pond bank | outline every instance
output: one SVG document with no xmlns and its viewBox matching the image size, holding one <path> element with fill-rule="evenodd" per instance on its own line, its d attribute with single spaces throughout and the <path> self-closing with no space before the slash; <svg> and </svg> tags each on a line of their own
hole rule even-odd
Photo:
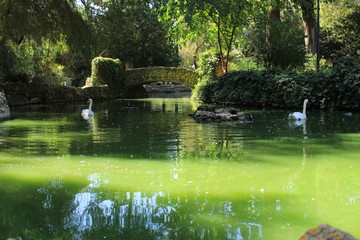
<svg viewBox="0 0 360 240">
<path fill-rule="evenodd" d="M 55 85 L 20 83 L 2 82 L 0 84 L 0 91 L 4 91 L 9 106 L 33 104 L 51 102 L 84 100 L 90 97 L 94 99 L 109 99 L 122 98 L 132 96 L 129 92 L 129 95 L 122 91 L 112 91 L 108 86 L 92 87 L 84 87 L 86 88 Z M 160 86 L 155 86 L 145 85 L 143 90 L 139 90 L 143 96 L 145 92 L 147 96 L 151 97 L 155 94 L 157 96 L 170 93 L 174 95 L 174 97 L 185 97 L 182 95 L 177 95 L 183 93 L 189 93 L 185 96 L 191 96 L 191 88 L 182 85 Z M 134 90 L 129 89 L 130 92 Z"/>
<path fill-rule="evenodd" d="M 122 97 L 122 93 L 113 91 L 107 87 L 89 87 L 85 88 L 54 85 L 36 84 L 18 83 L 2 82 L 0 85 L 0 89 L 5 93 L 9 106 L 32 104 L 49 102 L 64 101 L 71 101 L 82 100 L 86 99 L 90 97 L 94 99 L 110 99 Z"/>
</svg>

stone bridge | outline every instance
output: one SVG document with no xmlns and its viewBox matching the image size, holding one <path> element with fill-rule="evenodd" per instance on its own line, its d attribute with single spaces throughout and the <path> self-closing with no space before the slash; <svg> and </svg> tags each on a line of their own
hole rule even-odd
<svg viewBox="0 0 360 240">
<path fill-rule="evenodd" d="M 141 84 L 153 82 L 173 82 L 192 87 L 194 87 L 197 82 L 199 77 L 197 73 L 193 70 L 184 68 L 172 67 L 148 67 L 144 68 L 140 68 L 130 69 L 125 71 L 125 87 L 129 87 L 134 86 Z"/>
</svg>

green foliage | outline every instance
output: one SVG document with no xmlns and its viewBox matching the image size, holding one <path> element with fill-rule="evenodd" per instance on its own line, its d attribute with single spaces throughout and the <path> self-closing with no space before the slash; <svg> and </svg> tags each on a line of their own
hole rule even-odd
<svg viewBox="0 0 360 240">
<path fill-rule="evenodd" d="M 163 25 L 159 22 L 155 11 L 146 0 L 137 0 L 133 1 L 121 1 L 95 2 L 93 3 L 97 8 L 93 10 L 91 21 L 96 37 L 94 50 L 96 55 L 113 58 L 118 58 L 125 63 L 130 63 L 135 67 L 162 66 L 178 66 L 180 62 L 177 46 L 171 38 L 167 36 L 167 32 Z M 98 10 L 102 14 L 96 14 Z"/>
<path fill-rule="evenodd" d="M 305 65 L 304 65 L 306 70 L 316 70 L 317 58 L 316 54 L 307 54 L 306 59 L 307 59 Z M 322 58 L 321 57 L 319 64 L 320 62 L 320 68 L 324 68 L 322 69 L 324 70 L 329 67 L 329 65 L 326 59 Z"/>
<path fill-rule="evenodd" d="M 88 0 L 77 1 L 72 0 L 24 1 L 0 0 L 0 46 L 5 48 L 0 48 L 0 79 L 13 81 L 20 79 L 27 81 L 35 76 L 45 76 L 48 82 L 57 82 L 70 81 L 77 86 L 81 85 L 91 71 L 90 63 L 94 56 L 101 56 L 119 59 L 128 66 L 140 67 L 157 66 L 179 66 L 178 44 L 187 43 L 194 44 L 190 50 L 187 66 L 191 66 L 194 56 L 199 56 L 200 52 L 217 47 L 217 53 L 224 66 L 230 60 L 230 69 L 240 70 L 257 69 L 264 67 L 277 67 L 287 69 L 301 69 L 305 60 L 302 16 L 302 7 L 306 2 L 311 5 L 314 1 L 300 0 L 271 0 L 267 1 L 249 0 L 191 0 L 187 1 L 169 0 L 136 0 L 110 1 Z M 321 1 L 322 49 L 323 56 L 329 63 L 343 56 L 360 57 L 360 41 L 358 35 L 360 29 L 359 0 L 333 0 L 331 1 Z M 213 80 L 207 77 L 211 68 L 212 60 L 201 63 L 199 73 L 203 76 L 199 86 Z M 307 70 L 311 68 L 313 58 L 308 58 Z M 278 13 L 271 17 L 271 11 Z"/>
<path fill-rule="evenodd" d="M 2 20 L 0 26 L 0 45 L 5 44 L 9 39 L 18 44 L 19 44 L 27 37 L 35 40 L 39 42 L 44 38 L 51 39 L 56 41 L 61 34 L 64 34 L 67 38 L 68 42 L 77 48 L 81 48 L 88 39 L 84 38 L 88 30 L 87 26 L 80 15 L 74 7 L 72 1 L 66 0 L 29 1 L 24 1 L 2 0 L 0 3 L 0 19 Z"/>
<path fill-rule="evenodd" d="M 32 57 L 27 53 L 29 49 L 25 49 L 15 44 L 10 43 L 1 47 L 0 48 L 0 81 L 21 82 L 28 82 L 34 72 L 34 68 L 35 64 L 32 60 Z"/>
<path fill-rule="evenodd" d="M 329 89 L 327 93 L 327 105 L 336 108 L 340 108 L 345 106 L 351 109 L 360 109 L 360 59 L 351 57 L 343 57 L 336 62 L 330 75 L 325 89 Z"/>
<path fill-rule="evenodd" d="M 252 28 L 250 28 L 246 35 L 247 43 L 252 51 L 252 56 L 258 59 L 258 62 L 263 62 L 267 68 L 273 67 L 287 69 L 294 69 L 303 66 L 306 60 L 306 54 L 304 42 L 304 35 L 300 20 L 293 12 L 289 11 L 284 13 L 284 18 L 280 21 L 271 20 L 261 15 Z M 269 31 L 272 34 L 269 36 Z"/>
<path fill-rule="evenodd" d="M 205 51 L 200 55 L 199 66 L 197 70 L 196 70 L 199 75 L 201 79 L 207 78 L 211 78 L 215 76 L 216 76 L 216 68 L 219 63 L 219 56 L 216 50 L 215 49 L 211 49 L 207 51 Z"/>
<path fill-rule="evenodd" d="M 350 6 L 344 3 L 341 4 L 333 5 L 325 5 L 324 16 L 324 23 L 320 33 L 321 41 L 321 55 L 330 62 L 335 60 L 344 56 L 360 57 L 360 41 L 359 37 L 360 27 L 360 3 L 354 3 Z"/>
<path fill-rule="evenodd" d="M 204 39 L 208 45 L 217 46 L 220 58 L 224 71 L 226 72 L 228 68 L 228 64 L 234 42 L 237 36 L 241 35 L 243 27 L 248 24 L 250 14 L 248 10 L 252 7 L 251 1 L 235 0 L 229 1 L 205 0 L 192 0 L 186 1 L 168 0 L 166 5 L 163 6 L 164 12 L 162 19 L 172 25 L 173 33 L 180 39 L 186 40 L 184 42 L 190 41 L 197 43 L 200 39 Z"/>
<path fill-rule="evenodd" d="M 207 51 L 206 51 L 201 54 L 200 55 L 199 66 L 196 70 L 199 76 L 199 80 L 195 87 L 193 91 L 193 98 L 196 99 L 200 98 L 200 95 L 205 96 L 209 95 L 207 94 L 200 93 L 200 91 L 204 91 L 205 89 L 204 87 L 211 83 L 216 77 L 216 67 L 219 63 L 219 58 L 217 53 L 215 49 L 211 49 Z"/>
<path fill-rule="evenodd" d="M 107 85 L 111 88 L 116 90 L 117 89 L 123 85 L 124 75 L 124 73 L 121 61 L 119 59 L 115 59 L 98 57 L 92 60 L 92 81 L 91 85 L 94 86 Z"/>
<path fill-rule="evenodd" d="M 325 72 L 306 71 L 302 72 L 278 70 L 274 69 L 259 71 L 244 71 L 230 72 L 221 77 L 215 78 L 205 84 L 200 85 L 197 93 L 200 100 L 207 102 L 212 102 L 223 103 L 230 102 L 242 105 L 253 106 L 276 106 L 289 107 L 298 106 L 302 104 L 303 99 L 308 98 L 312 107 L 323 108 L 352 109 L 360 109 L 360 63 L 359 59 L 349 58 L 342 58 L 331 71 Z"/>
<path fill-rule="evenodd" d="M 33 76 L 51 76 L 55 75 L 67 77 L 69 72 L 65 70 L 70 70 L 76 73 L 83 71 L 78 69 L 80 68 L 69 64 L 75 62 L 73 56 L 76 55 L 76 60 L 81 59 L 81 66 L 84 66 L 84 61 L 90 70 L 90 47 L 91 33 L 88 26 L 79 13 L 72 0 L 26 1 L 1 0 L 0 3 L 0 46 L 6 46 L 10 47 L 17 57 L 15 64 L 13 68 L 14 73 L 7 80 L 12 81 L 22 76 L 26 77 L 27 81 Z M 59 64 L 55 60 L 60 54 L 64 54 L 64 51 L 57 51 L 62 48 L 66 46 L 69 59 L 63 72 L 59 75 Z"/>
<path fill-rule="evenodd" d="M 71 84 L 70 76 L 65 69 L 66 61 L 60 61 L 58 57 L 68 52 L 68 48 L 65 42 L 61 40 L 54 42 L 43 40 L 41 45 L 39 45 L 33 40 L 24 40 L 20 45 L 10 42 L 0 48 L 1 59 L 4 59 L 0 63 L 1 75 L 0 79 L 12 82 L 20 81 L 25 82 L 29 82 L 29 81 L 48 84 L 62 84 L 67 81 L 67 86 Z"/>
<path fill-rule="evenodd" d="M 0 79 L 1 81 L 4 80 L 14 72 L 14 67 L 16 60 L 16 56 L 11 49 L 7 46 L 3 46 L 1 47 L 0 48 Z"/>
<path fill-rule="evenodd" d="M 256 58 L 253 56 L 246 56 L 243 51 L 238 50 L 234 50 L 229 65 L 229 71 L 238 71 L 243 70 L 245 71 L 253 69 L 259 70 L 263 69 L 265 65 L 261 60 L 261 59 Z"/>
</svg>

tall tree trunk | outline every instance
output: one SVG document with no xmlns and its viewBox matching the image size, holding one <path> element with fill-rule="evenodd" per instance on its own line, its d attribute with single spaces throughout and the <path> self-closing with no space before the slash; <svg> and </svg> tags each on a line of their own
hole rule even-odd
<svg viewBox="0 0 360 240">
<path fill-rule="evenodd" d="M 194 69 L 197 69 L 198 67 L 197 60 L 198 62 L 198 53 L 201 47 L 205 44 L 205 40 L 201 40 L 203 41 L 199 44 L 196 43 L 196 47 L 193 57 L 193 65 Z"/>
<path fill-rule="evenodd" d="M 267 68 L 270 68 L 275 66 L 275 56 L 277 40 L 277 30 L 276 32 L 277 27 L 277 23 L 281 21 L 280 10 L 279 8 L 271 8 L 273 9 L 269 9 L 267 13 L 268 19 L 267 33 L 267 37 L 266 39 L 268 51 L 267 56 Z"/>
<path fill-rule="evenodd" d="M 316 54 L 317 47 L 316 42 L 316 24 L 314 8 L 314 0 L 300 0 L 299 3 L 302 10 L 302 16 L 304 27 L 305 41 L 305 45 L 307 53 Z"/>
<path fill-rule="evenodd" d="M 218 19 L 215 18 L 211 13 L 212 12 L 208 12 L 209 15 L 213 22 L 216 24 L 217 28 L 217 39 L 219 50 L 220 63 L 219 66 L 219 71 L 217 71 L 217 75 L 220 76 L 228 72 L 228 66 L 230 58 L 230 53 L 235 34 L 237 27 L 238 26 L 234 25 L 233 24 L 231 34 L 229 38 L 222 32 L 222 28 L 220 14 L 218 15 Z M 226 55 L 224 55 L 224 51 L 226 51 Z M 225 47 L 223 46 L 225 43 Z"/>
<path fill-rule="evenodd" d="M 221 35 L 220 22 L 220 18 L 219 16 L 218 27 L 217 25 L 218 29 L 217 34 L 218 42 L 220 62 L 221 69 L 221 73 L 218 74 L 221 75 L 222 75 L 226 73 L 227 72 L 226 67 L 226 65 L 223 51 L 221 39 Z"/>
<path fill-rule="evenodd" d="M 235 34 L 235 32 L 237 28 L 236 26 L 233 26 L 230 38 L 227 42 L 226 40 L 227 50 L 226 56 L 225 69 L 225 73 L 228 72 L 228 67 L 230 59 L 230 53 L 232 46 L 233 41 Z"/>
</svg>

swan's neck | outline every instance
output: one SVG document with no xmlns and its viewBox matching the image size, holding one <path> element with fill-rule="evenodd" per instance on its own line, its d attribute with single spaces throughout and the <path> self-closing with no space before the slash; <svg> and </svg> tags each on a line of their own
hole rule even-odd
<svg viewBox="0 0 360 240">
<path fill-rule="evenodd" d="M 90 101 L 89 106 L 89 110 L 92 111 L 92 103 L 93 105 L 92 101 Z"/>
<path fill-rule="evenodd" d="M 307 116 L 306 115 L 306 110 L 307 102 L 305 99 L 303 106 L 303 115 Z"/>
</svg>

